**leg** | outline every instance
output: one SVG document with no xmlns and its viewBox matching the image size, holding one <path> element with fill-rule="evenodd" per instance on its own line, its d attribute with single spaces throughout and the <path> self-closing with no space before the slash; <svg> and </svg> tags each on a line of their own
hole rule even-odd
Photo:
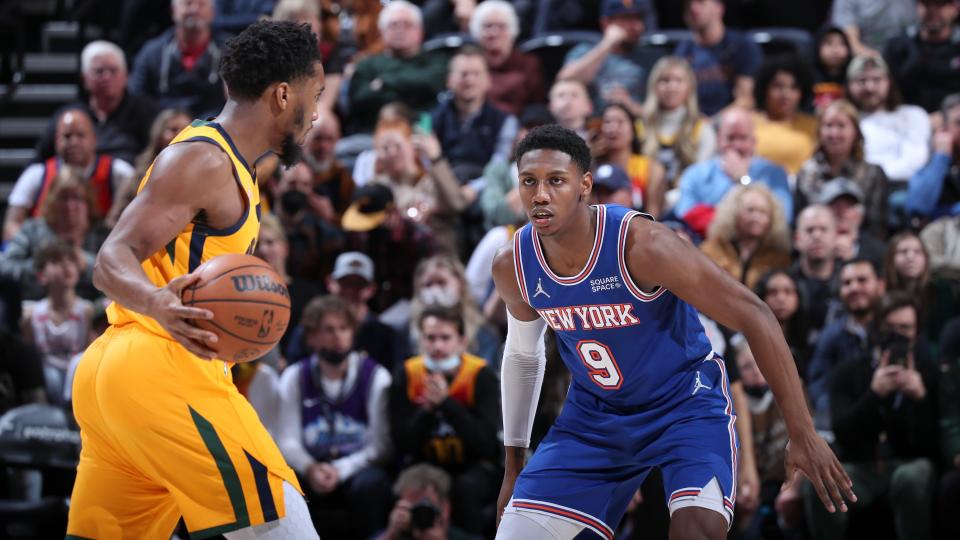
<svg viewBox="0 0 960 540">
<path fill-rule="evenodd" d="M 224 534 L 226 540 L 319 540 L 304 499 L 295 488 L 284 481 L 283 488 L 286 512 L 284 517 L 278 520 L 230 532 Z"/>
<path fill-rule="evenodd" d="M 726 537 L 728 523 L 724 513 L 697 506 L 688 506 L 677 510 L 672 514 L 669 536 L 670 540 L 722 540 Z"/>
<path fill-rule="evenodd" d="M 552 516 L 523 510 L 518 510 L 508 507 L 505 511 L 496 535 L 496 540 L 570 540 L 576 537 L 585 527 L 569 521 Z"/>
<path fill-rule="evenodd" d="M 894 513 L 895 523 L 898 536 L 901 540 L 924 540 L 930 538 L 930 526 L 931 510 L 933 503 L 933 492 L 934 470 L 932 463 L 926 457 L 906 462 L 893 469 L 890 484 L 890 503 Z"/>
</svg>

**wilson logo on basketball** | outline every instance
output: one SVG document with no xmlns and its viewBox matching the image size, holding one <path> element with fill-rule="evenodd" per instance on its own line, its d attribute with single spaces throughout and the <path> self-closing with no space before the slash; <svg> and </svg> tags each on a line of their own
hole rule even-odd
<svg viewBox="0 0 960 540">
<path fill-rule="evenodd" d="M 230 276 L 234 289 L 238 292 L 245 292 L 259 290 L 277 294 L 285 298 L 289 298 L 289 294 L 286 286 L 263 275 L 242 275 L 238 276 Z"/>
</svg>

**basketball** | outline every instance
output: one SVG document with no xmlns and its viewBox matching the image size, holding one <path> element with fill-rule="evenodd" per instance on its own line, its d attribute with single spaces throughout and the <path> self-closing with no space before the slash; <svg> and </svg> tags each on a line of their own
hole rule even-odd
<svg viewBox="0 0 960 540">
<path fill-rule="evenodd" d="M 196 284 L 183 290 L 182 299 L 184 305 L 211 310 L 214 316 L 212 320 L 197 319 L 193 321 L 198 327 L 215 333 L 220 340 L 210 345 L 220 359 L 236 362 L 244 362 L 254 360 L 265 354 L 279 342 L 287 328 L 290 316 L 290 299 L 288 290 L 283 280 L 268 263 L 252 255 L 238 254 L 230 254 L 214 257 L 197 268 L 200 278 Z"/>
</svg>

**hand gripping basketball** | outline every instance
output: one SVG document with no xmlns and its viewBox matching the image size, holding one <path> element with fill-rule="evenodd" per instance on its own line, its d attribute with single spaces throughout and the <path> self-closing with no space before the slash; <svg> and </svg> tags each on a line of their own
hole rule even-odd
<svg viewBox="0 0 960 540">
<path fill-rule="evenodd" d="M 279 341 L 287 330 L 290 314 L 290 296 L 285 282 L 268 263 L 254 256 L 241 254 L 231 254 L 216 257 L 200 265 L 195 272 L 199 278 L 181 291 L 184 306 L 212 311 L 212 318 L 195 318 L 192 322 L 197 328 L 216 334 L 218 338 L 210 347 L 219 359 L 235 362 L 245 362 L 255 360 L 270 351 Z"/>
<path fill-rule="evenodd" d="M 198 281 L 200 277 L 196 272 L 175 278 L 164 287 L 157 290 L 151 302 L 152 307 L 147 314 L 156 320 L 170 335 L 174 339 L 192 353 L 202 358 L 211 359 L 216 358 L 216 352 L 210 347 L 218 341 L 218 336 L 212 332 L 201 329 L 188 321 L 200 319 L 211 319 L 214 315 L 210 310 L 201 308 L 184 306 L 181 300 L 181 292 Z"/>
</svg>

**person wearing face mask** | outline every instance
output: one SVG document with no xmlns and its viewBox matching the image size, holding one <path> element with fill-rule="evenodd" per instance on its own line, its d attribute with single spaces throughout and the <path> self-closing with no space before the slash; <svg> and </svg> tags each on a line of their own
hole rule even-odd
<svg viewBox="0 0 960 540">
<path fill-rule="evenodd" d="M 403 325 L 408 327 L 411 343 L 417 343 L 420 338 L 419 322 L 422 312 L 431 307 L 452 308 L 459 312 L 465 323 L 466 350 L 482 358 L 495 370 L 499 369 L 500 354 L 502 344 L 497 330 L 490 325 L 481 312 L 478 304 L 471 293 L 464 266 L 455 256 L 448 254 L 439 254 L 424 260 L 418 265 L 415 271 L 413 300 L 409 303 L 409 313 L 403 312 L 385 313 L 381 319 L 390 320 L 405 316 Z"/>
<path fill-rule="evenodd" d="M 289 256 L 287 268 L 291 276 L 308 278 L 328 273 L 333 258 L 329 256 L 340 248 L 342 240 L 342 232 L 334 225 L 335 212 L 328 198 L 316 193 L 313 188 L 313 175 L 309 166 L 301 160 L 285 169 L 277 169 L 281 176 L 277 188 L 279 202 L 277 214 L 289 243 Z"/>
<path fill-rule="evenodd" d="M 452 498 L 454 512 L 453 523 L 468 532 L 481 533 L 485 525 L 493 522 L 499 455 L 497 432 L 500 421 L 499 386 L 496 375 L 483 359 L 466 353 L 467 343 L 464 318 L 458 310 L 436 305 L 423 310 L 417 320 L 422 354 L 409 359 L 395 371 L 389 406 L 392 437 L 403 465 L 426 462 L 440 467 L 453 477 Z"/>
<path fill-rule="evenodd" d="M 348 303 L 336 296 L 329 295 L 313 299 L 305 308 L 301 321 L 310 355 L 285 370 L 279 382 L 280 410 L 277 432 L 278 445 L 287 461 L 312 492 L 309 505 L 319 530 L 325 538 L 367 538 L 372 532 L 384 527 L 390 508 L 390 479 L 381 467 L 391 456 L 387 406 L 387 398 L 391 380 L 389 372 L 364 353 L 353 349 L 356 318 Z M 350 519 L 332 519 L 337 513 L 349 512 Z M 318 515 L 331 518 L 319 520 Z"/>
</svg>

